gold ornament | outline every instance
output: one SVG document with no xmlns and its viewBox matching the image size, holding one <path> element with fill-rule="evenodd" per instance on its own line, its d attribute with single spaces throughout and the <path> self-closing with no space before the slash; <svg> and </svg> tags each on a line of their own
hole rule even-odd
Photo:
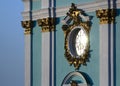
<svg viewBox="0 0 120 86">
<path fill-rule="evenodd" d="M 83 11 L 82 11 L 78 9 L 77 8 L 73 3 L 71 7 L 71 9 L 70 7 L 68 14 L 67 12 L 67 16 L 68 16 L 71 18 L 67 20 L 72 20 L 72 23 L 63 25 L 62 28 L 64 32 L 65 36 L 65 42 L 64 46 L 65 50 L 65 56 L 71 66 L 73 64 L 76 70 L 77 69 L 79 68 L 81 64 L 86 65 L 86 62 L 89 61 L 89 57 L 88 59 L 89 55 L 89 50 L 90 46 L 89 41 L 89 37 L 90 25 L 90 21 L 86 20 L 88 21 L 83 21 L 82 19 L 83 15 L 84 17 L 85 19 L 85 16 L 83 14 Z M 83 29 L 85 31 L 87 39 L 88 39 L 86 45 L 85 50 L 84 48 L 84 53 L 82 55 L 78 55 L 76 58 L 76 56 L 71 54 L 70 46 L 69 45 L 69 40 L 70 42 L 69 37 L 72 32 L 73 31 L 77 28 L 79 28 L 79 27 Z M 75 40 L 70 40 L 73 41 Z M 82 14 L 82 17 L 81 16 Z"/>
<path fill-rule="evenodd" d="M 42 27 L 42 32 L 44 32 L 55 31 L 55 18 L 47 17 L 49 18 L 38 19 L 38 25 Z"/>
<path fill-rule="evenodd" d="M 31 31 L 33 27 L 33 22 L 30 20 L 26 21 L 21 21 L 22 27 L 25 28 L 25 32 L 24 33 L 25 35 L 30 34 L 31 34 Z"/>
<path fill-rule="evenodd" d="M 114 9 L 100 9 L 96 11 L 96 14 L 99 19 L 100 17 L 100 24 L 110 24 L 115 22 L 116 10 Z"/>
</svg>

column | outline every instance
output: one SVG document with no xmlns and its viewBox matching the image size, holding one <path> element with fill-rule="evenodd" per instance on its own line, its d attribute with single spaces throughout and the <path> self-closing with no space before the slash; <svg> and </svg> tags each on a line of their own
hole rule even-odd
<svg viewBox="0 0 120 86">
<path fill-rule="evenodd" d="M 46 33 L 44 33 L 43 34 L 44 30 L 42 30 L 42 60 L 41 58 L 42 66 L 42 70 L 41 68 L 42 72 L 42 76 L 41 79 L 42 77 L 41 81 L 42 79 L 41 83 L 42 81 L 41 86 L 49 86 L 50 77 L 49 72 L 50 57 L 50 49 L 49 40 L 50 42 L 49 36 L 50 36 L 49 32 L 46 31 Z M 49 6 L 49 0 L 42 0 L 41 3 L 41 7 L 42 9 L 46 8 L 46 10 Z M 42 21 L 41 19 L 41 21 L 39 20 L 41 22 L 38 22 L 39 26 L 43 26 Z M 42 19 L 45 20 L 44 22 L 48 20 Z"/>
<path fill-rule="evenodd" d="M 55 19 L 53 18 L 42 18 L 44 19 L 40 19 L 38 20 L 38 24 L 42 29 L 41 28 L 42 35 L 42 86 L 54 86 L 54 36 L 53 32 L 55 31 Z"/>
<path fill-rule="evenodd" d="M 114 67 L 113 69 L 114 65 L 114 59 L 113 54 L 114 56 L 114 50 L 113 52 L 114 48 L 113 44 L 114 42 L 113 31 L 114 27 L 113 27 L 115 19 L 115 10 L 113 9 L 99 9 L 101 10 L 97 10 L 96 13 L 97 16 L 100 20 L 100 30 L 99 28 L 100 36 L 100 86 L 114 86 Z"/>
<path fill-rule="evenodd" d="M 25 86 L 31 86 L 31 35 L 32 25 L 32 21 L 28 20 L 29 21 L 23 21 L 21 22 L 23 27 L 24 29 L 25 27 L 25 33 L 24 31 L 25 37 Z"/>
<path fill-rule="evenodd" d="M 52 11 L 53 11 L 54 0 L 42 0 L 42 9 L 48 9 L 49 16 L 47 18 L 39 19 L 38 20 L 38 25 L 42 28 L 41 33 L 42 31 L 42 86 L 54 86 L 54 35 L 55 23 L 55 19 Z"/>
</svg>

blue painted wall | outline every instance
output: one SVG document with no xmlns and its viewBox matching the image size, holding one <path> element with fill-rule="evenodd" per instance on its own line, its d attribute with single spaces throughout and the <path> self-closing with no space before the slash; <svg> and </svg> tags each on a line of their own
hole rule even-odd
<svg viewBox="0 0 120 86">
<path fill-rule="evenodd" d="M 39 10 L 41 7 L 41 0 L 33 0 L 31 9 L 34 10 Z"/>
<path fill-rule="evenodd" d="M 115 78 L 115 83 L 116 85 L 114 86 L 119 86 L 120 84 L 120 80 L 119 82 L 120 78 L 120 10 L 119 8 L 117 12 L 118 16 L 116 18 L 115 33 L 115 49 L 116 47 L 115 52 L 115 56 L 114 54 L 115 62 L 115 73 L 116 77 L 115 75 L 116 80 Z"/>
<path fill-rule="evenodd" d="M 60 7 L 64 6 L 62 7 L 69 6 L 70 6 L 71 2 L 72 3 L 78 4 L 78 3 L 82 4 L 92 2 L 99 1 L 97 0 L 56 0 L 56 7 Z M 64 4 L 63 5 L 63 3 L 64 3 Z"/>
<path fill-rule="evenodd" d="M 54 0 L 56 8 L 57 7 L 63 7 L 61 6 L 65 7 L 66 6 L 70 6 L 72 2 L 73 3 L 78 4 L 78 3 L 82 4 L 92 2 L 99 1 L 97 0 Z M 33 0 L 32 5 L 32 10 L 37 10 L 41 9 L 41 0 Z M 49 0 L 49 1 L 50 1 L 51 0 Z M 64 3 L 64 4 L 63 5 L 63 3 Z"/>
<path fill-rule="evenodd" d="M 95 12 L 91 13 L 88 13 L 89 16 L 94 16 L 92 20 L 92 25 L 90 33 L 90 50 L 92 50 L 90 59 L 90 62 L 87 62 L 87 66 L 83 66 L 83 65 L 81 66 L 79 71 L 81 71 L 87 74 L 88 74 L 92 81 L 90 82 L 93 83 L 93 86 L 99 86 L 99 30 L 98 25 L 99 27 L 99 22 L 98 18 L 96 18 L 95 14 L 96 16 Z M 67 74 L 73 71 L 75 71 L 74 67 L 69 65 L 69 64 L 64 56 L 64 34 L 61 27 L 62 27 L 62 23 L 60 22 L 59 23 L 56 27 L 57 31 L 56 32 L 56 62 L 55 60 L 56 64 L 56 68 L 55 72 L 57 73 L 55 73 L 56 79 L 56 86 L 60 86 L 63 80 Z M 62 18 L 59 18 L 59 21 L 61 21 L 64 17 L 60 17 Z"/>
<path fill-rule="evenodd" d="M 81 71 L 87 74 L 91 79 L 92 86 L 99 86 L 99 51 L 99 20 L 100 19 L 96 18 L 96 13 L 94 12 L 90 12 L 92 13 L 86 13 L 90 16 L 93 16 L 92 21 L 91 19 L 92 24 L 90 34 L 90 47 L 91 53 L 90 51 L 91 56 L 90 58 L 90 62 L 87 62 L 87 66 L 81 66 L 79 71 Z M 61 84 L 66 75 L 71 72 L 75 70 L 73 66 L 70 66 L 64 56 L 64 34 L 61 27 L 62 27 L 63 24 L 61 22 L 62 19 L 64 19 L 64 17 L 59 17 L 58 19 L 57 17 L 57 22 L 55 36 L 55 86 L 61 86 Z M 40 26 L 39 28 L 37 24 L 35 21 L 35 26 L 33 30 L 32 39 L 32 53 L 31 53 L 33 57 L 32 58 L 32 78 L 33 78 L 32 82 L 33 86 L 41 86 L 41 51 L 41 33 Z M 119 68 L 120 62 L 119 63 L 120 59 L 120 18 L 119 13 L 120 15 L 120 10 L 118 10 L 118 15 L 116 18 L 116 24 L 114 29 L 115 37 L 115 47 L 114 54 L 115 62 L 114 60 L 115 66 L 115 85 L 113 86 L 119 86 L 120 84 L 119 79 L 120 81 L 120 66 Z M 70 6 L 73 1 L 69 0 L 56 0 L 56 7 L 60 7 L 64 6 L 64 3 L 66 6 Z M 33 2 L 32 10 L 36 10 L 40 9 L 41 5 L 41 0 L 37 0 Z M 79 0 L 79 3 L 83 3 L 96 1 L 98 0 Z M 74 0 L 74 3 L 78 3 L 78 0 Z"/>
<path fill-rule="evenodd" d="M 32 60 L 31 58 L 32 66 L 31 64 L 32 68 L 32 74 L 31 72 L 32 78 L 32 86 L 41 86 L 41 28 L 36 24 L 38 23 L 34 22 L 35 27 L 33 28 L 32 35 L 32 50 L 31 55 L 32 53 Z"/>
</svg>

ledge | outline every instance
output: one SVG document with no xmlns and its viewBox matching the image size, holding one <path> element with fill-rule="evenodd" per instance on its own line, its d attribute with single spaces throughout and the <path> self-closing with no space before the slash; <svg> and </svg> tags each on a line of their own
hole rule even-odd
<svg viewBox="0 0 120 86">
<path fill-rule="evenodd" d="M 69 7 L 67 6 L 65 7 L 54 8 L 50 8 L 48 9 L 49 8 L 38 10 L 30 11 L 26 11 L 22 12 L 23 20 L 25 21 L 26 20 L 30 20 L 30 13 L 32 13 L 32 17 L 31 15 L 32 19 L 31 17 L 32 20 L 37 20 L 43 18 L 49 17 L 48 13 L 49 15 L 49 9 L 50 9 L 52 13 L 54 10 L 55 8 L 56 10 L 56 17 L 58 17 L 65 16 L 67 11 L 69 10 L 70 6 Z M 95 2 L 82 4 L 78 4 L 77 7 L 79 9 L 81 9 L 85 11 L 86 12 L 93 12 L 99 9 L 103 9 L 108 8 L 108 2 L 106 1 L 97 1 Z M 120 0 L 115 3 L 117 4 L 116 7 L 119 8 L 120 8 Z M 111 4 L 112 5 L 113 5 L 112 1 Z M 53 16 L 52 14 L 51 16 Z"/>
</svg>

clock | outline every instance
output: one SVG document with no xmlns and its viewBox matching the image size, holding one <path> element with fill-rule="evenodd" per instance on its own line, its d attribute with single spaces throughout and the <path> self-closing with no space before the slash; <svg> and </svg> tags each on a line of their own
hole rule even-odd
<svg viewBox="0 0 120 86">
<path fill-rule="evenodd" d="M 89 61 L 89 52 L 90 44 L 89 37 L 89 33 L 91 25 L 91 23 L 89 18 L 90 17 L 83 14 L 85 14 L 84 11 L 83 11 L 79 9 L 77 9 L 77 8 L 73 3 L 71 7 L 69 10 L 69 12 L 67 12 L 67 15 L 62 22 L 65 24 L 62 26 L 63 32 L 64 30 L 65 42 L 64 46 L 65 50 L 65 56 L 70 65 L 74 65 L 75 69 L 80 69 L 78 68 L 82 65 L 80 64 L 86 65 L 86 62 Z"/>
</svg>

